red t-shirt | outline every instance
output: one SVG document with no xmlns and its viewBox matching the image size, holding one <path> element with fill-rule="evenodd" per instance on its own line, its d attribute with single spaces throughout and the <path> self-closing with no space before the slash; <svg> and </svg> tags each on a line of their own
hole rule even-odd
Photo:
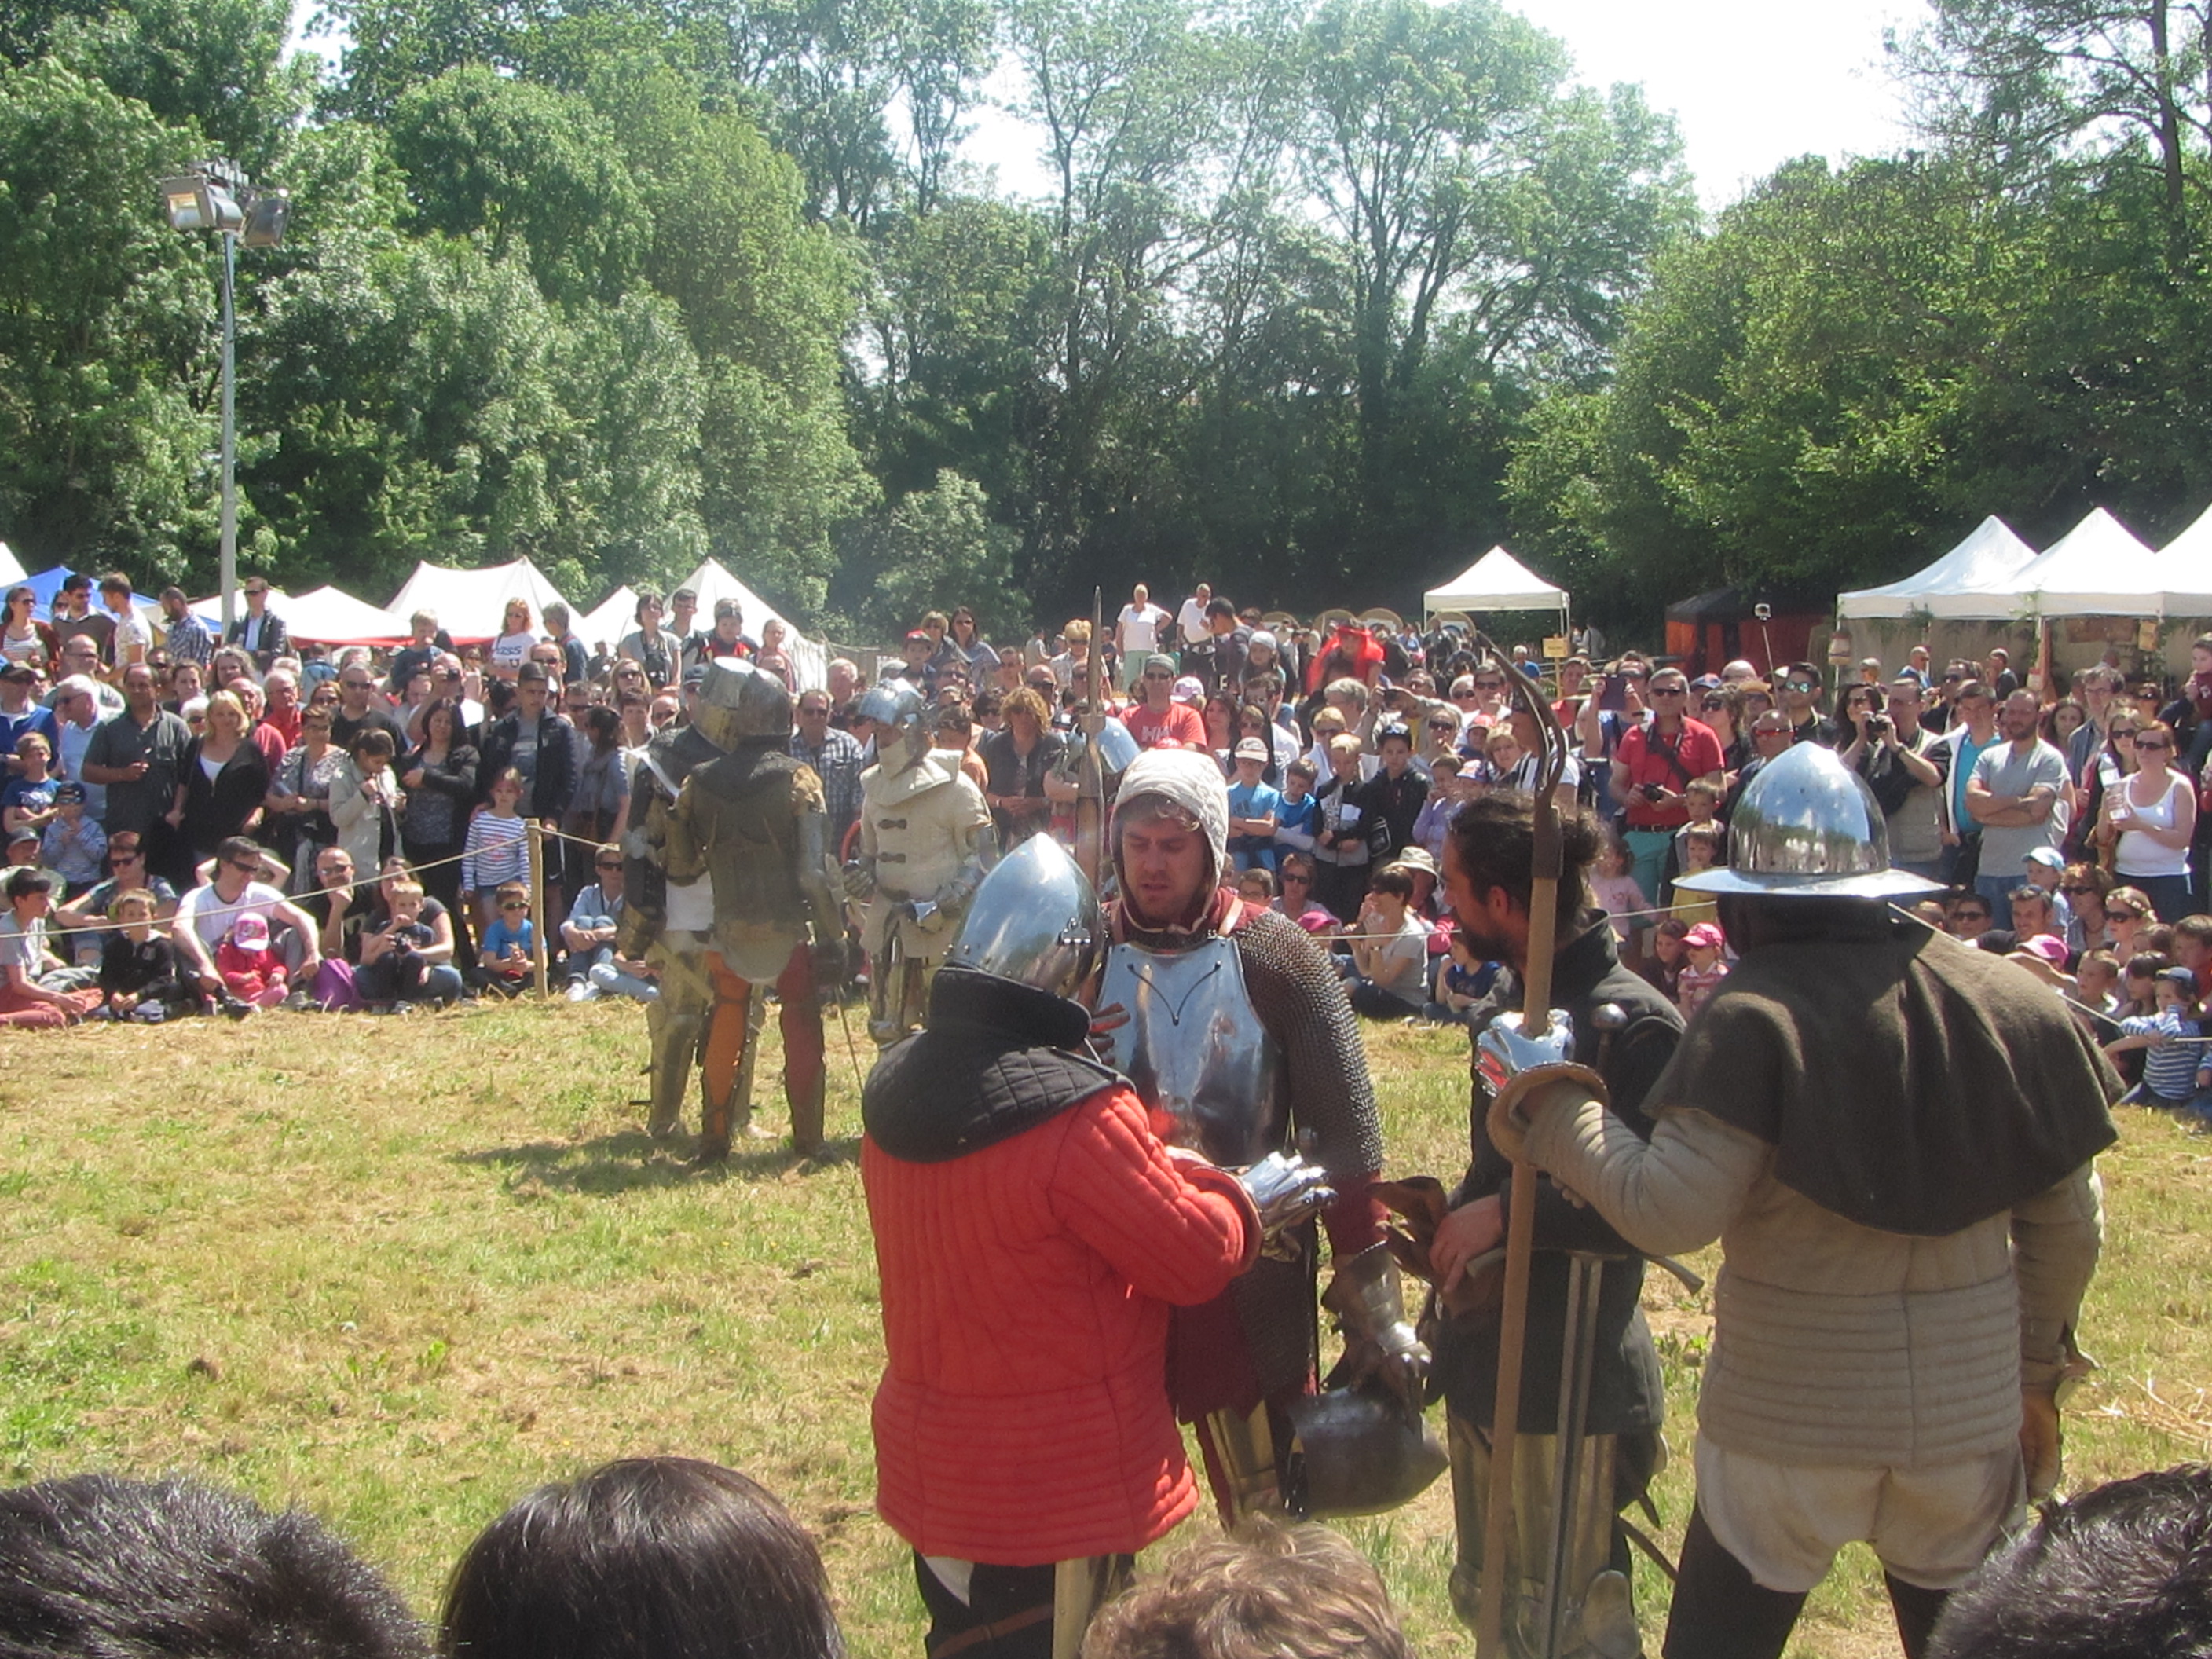
<svg viewBox="0 0 2212 1659">
<path fill-rule="evenodd" d="M 1206 745 L 1204 722 L 1198 711 L 1183 703 L 1171 702 L 1165 711 L 1156 714 L 1141 701 L 1133 704 L 1121 716 L 1140 750 L 1151 750 L 1170 741 L 1184 747 L 1203 750 Z"/>
<path fill-rule="evenodd" d="M 1630 781 L 1626 821 L 1632 830 L 1674 829 L 1688 823 L 1688 808 L 1680 801 L 1656 805 L 1642 794 L 1643 785 L 1656 784 L 1678 795 L 1690 781 L 1724 769 L 1724 757 L 1715 732 L 1702 722 L 1685 716 L 1680 731 L 1671 743 L 1659 736 L 1651 724 L 1635 726 L 1622 735 L 1612 763 L 1615 775 L 1625 774 Z"/>
</svg>

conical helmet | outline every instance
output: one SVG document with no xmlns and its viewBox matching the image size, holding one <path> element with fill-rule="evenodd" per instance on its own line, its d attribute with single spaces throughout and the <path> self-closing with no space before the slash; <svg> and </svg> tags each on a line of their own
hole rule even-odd
<svg viewBox="0 0 2212 1659">
<path fill-rule="evenodd" d="M 959 934 L 946 956 L 947 963 L 1022 982 L 1066 997 L 1091 974 L 1105 945 L 1101 908 L 1092 887 L 1068 853 L 1047 834 L 1026 840 L 995 866 L 975 890 Z"/>
<path fill-rule="evenodd" d="M 1767 763 L 1747 786 L 1730 817 L 1730 866 L 1682 876 L 1675 887 L 1703 893 L 1819 897 L 1898 897 L 1939 890 L 1941 884 L 1889 866 L 1885 814 L 1865 782 L 1826 744 L 1800 743 Z"/>
<path fill-rule="evenodd" d="M 920 695 L 902 681 L 880 681 L 863 696 L 855 712 L 858 715 L 896 735 L 889 742 L 880 732 L 876 740 L 878 755 L 893 773 L 902 771 L 927 751 L 929 738 L 926 707 Z"/>
</svg>

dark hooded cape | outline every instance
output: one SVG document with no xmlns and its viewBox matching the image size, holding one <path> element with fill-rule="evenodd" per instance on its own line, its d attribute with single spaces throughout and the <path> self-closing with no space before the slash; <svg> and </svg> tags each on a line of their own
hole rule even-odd
<svg viewBox="0 0 2212 1659">
<path fill-rule="evenodd" d="M 2016 966 L 1877 912 L 1853 938 L 1831 935 L 1753 948 L 1688 1029 L 1647 1101 L 1652 1110 L 1695 1107 L 1775 1146 L 1775 1177 L 1807 1199 L 1861 1225 L 1905 1235 L 1936 1237 L 1958 1231 L 2053 1187 L 2118 1139 L 2108 1109 L 2123 1090 L 2117 1073 L 2047 987 Z"/>
</svg>

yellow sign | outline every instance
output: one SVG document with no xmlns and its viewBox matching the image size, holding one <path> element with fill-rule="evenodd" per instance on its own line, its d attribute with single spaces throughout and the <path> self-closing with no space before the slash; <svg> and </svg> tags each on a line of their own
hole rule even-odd
<svg viewBox="0 0 2212 1659">
<path fill-rule="evenodd" d="M 2136 648 L 2147 652 L 2155 652 L 2159 647 L 2159 624 L 2155 619 L 2145 618 L 2138 622 L 2136 634 Z"/>
<path fill-rule="evenodd" d="M 1546 636 L 1542 643 L 1542 655 L 1548 660 L 1564 660 L 1571 655 L 1570 640 L 1565 635 Z"/>
</svg>

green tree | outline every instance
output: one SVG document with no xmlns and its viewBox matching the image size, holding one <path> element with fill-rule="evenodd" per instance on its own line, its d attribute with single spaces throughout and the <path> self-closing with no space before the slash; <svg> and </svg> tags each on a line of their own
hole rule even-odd
<svg viewBox="0 0 2212 1659">
<path fill-rule="evenodd" d="M 1032 604 L 1013 580 L 1012 559 L 1018 537 L 992 520 L 984 492 L 973 482 L 947 470 L 939 473 L 929 489 L 908 494 L 884 514 L 854 522 L 842 533 L 844 558 L 832 597 L 838 611 L 880 639 L 896 638 L 927 611 L 963 603 L 975 611 L 981 633 L 995 640 L 1018 639 L 1029 624 Z"/>
</svg>

